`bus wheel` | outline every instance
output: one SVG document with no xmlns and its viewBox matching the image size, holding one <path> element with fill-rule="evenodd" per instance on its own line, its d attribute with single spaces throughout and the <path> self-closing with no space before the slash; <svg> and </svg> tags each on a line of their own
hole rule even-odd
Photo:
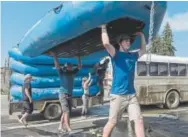
<svg viewBox="0 0 188 137">
<path fill-rule="evenodd" d="M 47 105 L 43 113 L 43 114 L 45 118 L 46 119 L 50 120 L 54 120 L 60 118 L 61 116 L 62 111 L 61 108 L 60 104 L 56 103 L 51 103 Z"/>
<path fill-rule="evenodd" d="M 178 107 L 180 103 L 180 99 L 179 95 L 177 91 L 172 90 L 172 91 L 169 92 L 166 97 L 165 106 L 170 109 L 177 108 Z"/>
</svg>

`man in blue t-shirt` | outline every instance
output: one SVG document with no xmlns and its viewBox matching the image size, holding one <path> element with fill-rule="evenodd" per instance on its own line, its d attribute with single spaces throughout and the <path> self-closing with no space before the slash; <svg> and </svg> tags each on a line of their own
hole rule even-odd
<svg viewBox="0 0 188 137">
<path fill-rule="evenodd" d="M 139 57 L 143 55 L 144 54 L 146 50 L 146 45 L 144 33 L 140 32 L 135 33 L 135 35 L 140 36 L 141 40 L 141 46 L 139 51 L 135 52 L 130 52 L 129 50 L 131 37 L 127 35 L 120 35 L 117 40 L 117 42 L 119 46 L 119 50 L 116 50 L 113 45 L 110 44 L 110 42 L 106 27 L 106 25 L 102 25 L 101 27 L 102 31 L 102 41 L 103 45 L 109 54 L 111 58 L 113 70 L 113 79 L 111 93 L 110 107 L 109 114 L 109 119 L 103 131 L 103 137 L 109 137 L 111 133 L 117 122 L 117 120 L 122 114 L 125 110 L 127 107 L 128 111 L 129 120 L 134 122 L 135 128 L 135 132 L 137 137 L 144 137 L 144 126 L 142 117 L 140 109 L 140 106 L 136 97 L 136 94 L 134 86 L 134 80 L 135 64 Z"/>
<path fill-rule="evenodd" d="M 79 56 L 78 61 L 79 63 L 77 67 L 73 69 L 72 66 L 72 64 L 68 63 L 67 63 L 62 67 L 59 65 L 57 57 L 54 52 L 50 52 L 50 56 L 51 54 L 54 58 L 54 62 L 56 69 L 57 69 L 60 80 L 60 85 L 59 98 L 63 113 L 62 112 L 61 121 L 59 127 L 59 131 L 62 132 L 68 131 L 69 133 L 71 130 L 70 124 L 70 120 L 69 116 L 71 111 L 72 103 L 72 95 L 74 84 L 74 78 L 77 72 L 81 69 L 82 65 L 81 64 L 81 60 Z M 63 126 L 65 126 L 66 130 L 63 129 Z"/>
</svg>

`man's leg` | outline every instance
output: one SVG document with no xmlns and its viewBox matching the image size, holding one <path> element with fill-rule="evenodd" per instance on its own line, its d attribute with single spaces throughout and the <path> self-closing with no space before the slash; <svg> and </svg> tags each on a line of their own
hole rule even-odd
<svg viewBox="0 0 188 137">
<path fill-rule="evenodd" d="M 99 93 L 97 93 L 97 96 L 103 96 L 104 92 L 104 88 L 103 90 L 104 86 L 103 83 L 103 79 L 99 79 L 99 84 L 98 82 L 99 86 Z"/>
<path fill-rule="evenodd" d="M 27 120 L 26 120 L 29 114 L 31 114 L 33 111 L 33 103 L 25 102 L 23 102 L 23 107 L 24 111 L 23 109 L 23 115 L 22 116 L 19 120 L 19 122 L 25 125 L 25 126 L 29 125 L 27 123 Z"/>
<path fill-rule="evenodd" d="M 64 119 L 65 125 L 68 131 L 71 131 L 70 122 L 69 116 L 69 112 L 65 112 L 64 115 Z"/>
<path fill-rule="evenodd" d="M 145 137 L 144 128 L 144 124 L 143 119 L 139 119 L 134 121 L 135 125 L 135 132 L 137 137 Z"/>
<path fill-rule="evenodd" d="M 27 107 L 26 109 L 25 105 L 26 107 L 25 102 L 22 103 L 23 108 L 21 118 L 18 118 L 18 121 L 22 124 L 24 124 L 23 119 L 28 116 L 24 116 L 26 115 Z"/>
<path fill-rule="evenodd" d="M 130 121 L 132 121 L 133 119 L 135 127 L 135 131 L 136 137 L 145 137 L 144 130 L 144 126 L 143 119 L 141 113 L 140 106 L 136 97 L 137 96 L 133 97 L 132 97 L 129 102 L 128 111 Z"/>
<path fill-rule="evenodd" d="M 103 82 L 102 82 L 100 90 L 101 90 L 101 97 L 100 95 L 101 99 L 101 103 L 103 106 L 104 93 L 104 87 Z"/>
<path fill-rule="evenodd" d="M 88 109 L 89 101 L 89 97 L 86 97 L 86 102 L 85 111 L 85 115 L 89 114 L 88 113 Z"/>
<path fill-rule="evenodd" d="M 24 113 L 20 119 L 22 121 L 27 119 L 25 118 L 27 118 L 29 114 L 27 113 L 28 112 Z"/>
<path fill-rule="evenodd" d="M 109 121 L 108 121 L 103 130 L 103 137 L 109 137 L 112 131 L 116 124 L 117 123 L 112 123 Z"/>
<path fill-rule="evenodd" d="M 85 113 L 85 106 L 83 104 L 82 109 L 82 117 Z"/>
<path fill-rule="evenodd" d="M 112 95 L 110 101 L 109 117 L 109 119 L 103 130 L 103 137 L 109 137 L 111 133 L 117 122 L 117 120 L 119 113 L 121 109 L 121 97 L 117 95 Z"/>
<path fill-rule="evenodd" d="M 64 125 L 64 114 L 63 112 L 60 120 L 59 130 L 62 130 Z"/>
<path fill-rule="evenodd" d="M 85 113 L 85 95 L 83 95 L 82 98 L 82 104 L 83 102 L 82 107 L 82 117 Z"/>
<path fill-rule="evenodd" d="M 68 120 L 69 127 L 70 127 L 70 117 L 72 114 L 72 95 L 69 95 L 68 98 L 68 104 L 69 112 L 67 116 Z M 70 130 L 71 132 L 71 128 L 69 128 L 69 132 Z"/>
<path fill-rule="evenodd" d="M 70 95 L 69 94 L 67 99 L 68 103 L 69 111 L 69 116 L 72 115 L 72 96 Z"/>
<path fill-rule="evenodd" d="M 26 118 L 27 118 L 29 114 L 26 112 L 25 112 L 19 120 L 19 122 L 23 124 L 25 126 L 27 126 Z"/>
<path fill-rule="evenodd" d="M 71 130 L 70 126 L 69 115 L 69 108 L 70 110 L 69 106 L 68 97 L 66 94 L 60 94 L 59 98 L 61 105 L 63 113 L 62 115 L 60 124 L 62 124 L 58 127 L 61 127 L 61 131 L 63 127 L 65 125 L 66 128 L 69 132 Z"/>
</svg>

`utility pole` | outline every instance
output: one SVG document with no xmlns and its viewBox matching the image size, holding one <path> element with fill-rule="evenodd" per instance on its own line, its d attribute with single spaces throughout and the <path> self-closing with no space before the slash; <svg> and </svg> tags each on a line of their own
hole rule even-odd
<svg viewBox="0 0 188 137">
<path fill-rule="evenodd" d="M 5 84 L 6 78 L 5 79 L 6 75 L 6 67 L 7 61 L 5 57 L 5 59 L 4 71 L 3 76 L 4 80 L 4 84 Z"/>
</svg>

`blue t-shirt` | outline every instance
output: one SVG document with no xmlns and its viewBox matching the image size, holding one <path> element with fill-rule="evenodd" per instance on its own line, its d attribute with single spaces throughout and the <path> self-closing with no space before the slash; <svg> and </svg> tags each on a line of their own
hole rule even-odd
<svg viewBox="0 0 188 137">
<path fill-rule="evenodd" d="M 124 52 L 116 51 L 115 56 L 113 57 L 111 57 L 113 70 L 113 79 L 111 93 L 112 94 L 122 95 L 133 94 L 135 93 L 134 83 L 134 79 L 135 65 L 138 58 L 139 57 L 138 52 Z"/>
<path fill-rule="evenodd" d="M 74 85 L 74 78 L 76 74 L 79 70 L 80 69 L 76 68 L 72 70 L 68 70 L 65 68 L 60 68 L 59 70 L 58 68 L 58 73 L 60 80 L 60 92 L 63 93 L 67 93 L 71 95 L 72 95 L 72 93 Z"/>
</svg>

